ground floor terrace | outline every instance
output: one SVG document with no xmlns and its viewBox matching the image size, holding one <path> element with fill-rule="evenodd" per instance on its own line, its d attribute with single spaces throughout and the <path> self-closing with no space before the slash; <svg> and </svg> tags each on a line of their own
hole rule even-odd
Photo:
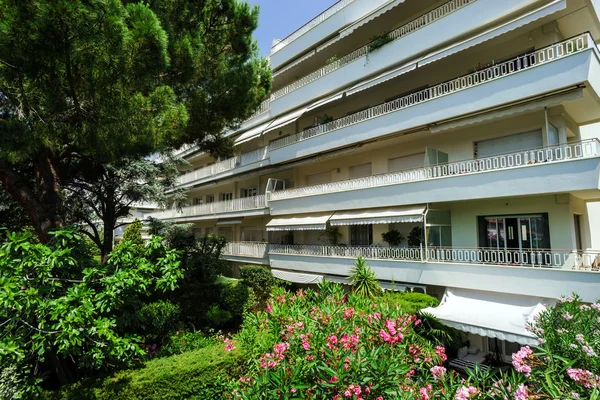
<svg viewBox="0 0 600 400">
<path fill-rule="evenodd" d="M 193 229 L 199 235 L 214 233 L 226 236 L 229 240 L 225 257 L 236 265 L 251 263 L 269 265 L 281 278 L 304 283 L 314 283 L 326 277 L 344 281 L 349 275 L 356 257 L 365 257 L 381 281 L 407 287 L 452 287 L 555 298 L 575 292 L 594 302 L 600 286 L 600 247 L 597 243 L 595 203 L 588 202 L 570 193 L 547 195 L 500 198 L 471 201 L 433 203 L 404 206 L 276 216 L 265 215 L 196 222 Z"/>
</svg>

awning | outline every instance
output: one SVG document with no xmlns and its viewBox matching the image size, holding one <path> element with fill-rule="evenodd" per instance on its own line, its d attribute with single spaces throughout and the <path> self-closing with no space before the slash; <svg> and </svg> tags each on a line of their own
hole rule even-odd
<svg viewBox="0 0 600 400">
<path fill-rule="evenodd" d="M 262 124 L 247 131 L 242 134 L 236 139 L 235 140 L 235 144 L 237 145 L 248 141 L 260 136 L 273 122 L 273 120 L 271 120 L 266 123 Z"/>
<path fill-rule="evenodd" d="M 308 284 L 316 284 L 322 281 L 324 276 L 304 273 L 302 273 L 273 269 L 272 269 L 271 271 L 273 276 L 277 278 L 295 283 Z"/>
<path fill-rule="evenodd" d="M 333 226 L 362 225 L 400 223 L 411 223 L 422 222 L 424 213 L 426 209 L 426 205 L 418 205 L 407 207 L 395 207 L 387 208 L 337 212 L 330 218 L 330 223 Z"/>
<path fill-rule="evenodd" d="M 273 123 L 264 131 L 267 132 L 272 131 L 294 122 L 302 116 L 307 110 L 307 108 L 303 108 L 296 111 L 282 116 L 274 120 Z"/>
<path fill-rule="evenodd" d="M 426 287 L 421 285 L 417 285 L 402 283 L 402 284 L 383 282 L 379 282 L 379 284 L 384 291 L 405 292 L 411 292 L 415 289 L 419 289 L 426 293 L 427 291 Z M 345 285 L 353 285 L 349 278 L 337 276 L 325 275 L 323 278 L 324 280 L 335 283 Z"/>
<path fill-rule="evenodd" d="M 330 212 L 325 214 L 314 214 L 302 215 L 294 217 L 276 218 L 272 219 L 266 226 L 266 231 L 284 231 L 307 230 L 326 230 L 327 221 L 331 218 L 332 214 Z"/>
<path fill-rule="evenodd" d="M 441 124 L 430 128 L 431 133 L 437 133 L 491 121 L 517 115 L 524 113 L 538 110 L 542 110 L 546 107 L 550 107 L 561 104 L 562 102 L 566 101 L 579 99 L 583 97 L 583 89 L 576 89 L 564 93 L 558 94 L 541 99 L 511 106 L 501 109 L 480 114 Z"/>
<path fill-rule="evenodd" d="M 418 62 L 418 66 L 420 67 L 448 56 L 459 52 L 502 35 L 559 11 L 566 9 L 566 0 L 555 0 L 550 3 L 540 7 L 522 16 L 497 27 L 488 30 L 476 36 L 432 53 L 424 57 Z"/>
<path fill-rule="evenodd" d="M 359 20 L 340 32 L 340 38 L 346 37 L 350 34 L 355 30 L 387 12 L 388 11 L 405 2 L 405 0 L 392 0 L 376 9 L 371 12 Z"/>
<path fill-rule="evenodd" d="M 417 63 L 410 64 L 406 64 L 402 66 L 396 68 L 390 71 L 388 71 L 366 81 L 360 83 L 352 87 L 346 91 L 346 96 L 349 96 L 361 91 L 365 90 L 395 78 L 401 75 L 416 69 Z"/>
<path fill-rule="evenodd" d="M 553 304 L 553 300 L 534 297 L 502 293 L 453 288 L 447 288 L 441 303 L 437 308 L 426 308 L 421 311 L 430 314 L 438 318 L 445 324 L 462 331 L 488 337 L 526 345 L 534 346 L 538 344 L 536 336 L 529 332 L 526 328 L 536 315 L 545 310 L 544 304 Z"/>
<path fill-rule="evenodd" d="M 311 111 L 319 107 L 323 106 L 332 102 L 340 99 L 344 96 L 345 92 L 346 91 L 342 91 L 338 93 L 337 93 L 322 100 L 317 101 L 309 106 L 307 107 L 306 111 Z"/>
<path fill-rule="evenodd" d="M 216 224 L 218 226 L 234 225 L 238 225 L 242 223 L 243 218 L 232 218 L 228 219 L 219 219 Z"/>
</svg>

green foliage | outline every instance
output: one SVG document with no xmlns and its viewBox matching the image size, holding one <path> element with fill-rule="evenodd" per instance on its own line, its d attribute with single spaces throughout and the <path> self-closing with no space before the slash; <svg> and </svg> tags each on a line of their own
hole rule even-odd
<svg viewBox="0 0 600 400">
<path fill-rule="evenodd" d="M 162 346 L 158 349 L 157 356 L 162 357 L 170 356 L 198 350 L 205 348 L 220 342 L 213 336 L 210 336 L 202 332 L 195 331 L 193 332 L 178 332 L 169 336 L 164 342 Z"/>
<path fill-rule="evenodd" d="M 426 294 L 414 292 L 404 292 L 386 291 L 382 296 L 383 301 L 391 306 L 400 308 L 404 313 L 415 314 L 423 308 L 432 307 L 436 307 L 440 302 L 434 297 Z"/>
<path fill-rule="evenodd" d="M 382 34 L 374 36 L 370 39 L 370 43 L 368 44 L 367 53 L 371 53 L 380 48 L 384 46 L 388 43 L 394 40 L 393 37 L 390 36 L 389 32 L 383 32 Z"/>
<path fill-rule="evenodd" d="M 261 266 L 248 265 L 241 267 L 240 272 L 241 283 L 249 287 L 252 291 L 257 301 L 262 305 L 270 295 L 275 283 L 275 279 L 270 270 Z"/>
<path fill-rule="evenodd" d="M 256 306 L 256 302 L 253 289 L 239 281 L 238 282 L 234 282 L 224 285 L 221 294 L 221 303 L 224 309 L 230 312 L 233 319 L 240 321 L 245 312 L 249 311 Z"/>
<path fill-rule="evenodd" d="M 332 64 L 333 63 L 337 61 L 338 61 L 339 58 L 335 55 L 327 59 L 325 63 L 326 63 L 326 65 Z"/>
<path fill-rule="evenodd" d="M 399 246 L 405 239 L 403 235 L 397 230 L 396 229 L 392 229 L 391 231 L 385 232 L 381 234 L 382 240 L 387 243 L 391 246 Z"/>
<path fill-rule="evenodd" d="M 46 392 L 44 398 L 48 400 L 166 400 L 193 399 L 226 399 L 231 392 L 229 385 L 229 377 L 239 376 L 243 355 L 238 352 L 225 352 L 221 343 L 171 357 L 154 359 L 146 363 L 144 368 L 121 371 L 102 379 L 84 381 L 78 384 L 66 387 L 56 393 Z"/>
<path fill-rule="evenodd" d="M 29 392 L 29 386 L 27 377 L 19 369 L 16 365 L 9 365 L 7 366 L 3 366 L 0 370 L 0 399 L 7 400 L 18 399 L 22 398 L 24 394 Z"/>
<path fill-rule="evenodd" d="M 424 242 L 424 237 L 423 228 L 419 226 L 417 226 L 412 229 L 409 234 L 407 239 L 409 247 L 420 247 Z"/>
<path fill-rule="evenodd" d="M 337 245 L 339 241 L 342 237 L 343 235 L 339 232 L 339 228 L 337 227 L 331 226 L 327 226 L 325 230 L 319 235 L 319 240 L 322 241 L 327 244 L 332 245 Z"/>
<path fill-rule="evenodd" d="M 232 314 L 228 311 L 223 309 L 218 305 L 214 303 L 208 310 L 206 314 L 206 318 L 212 327 L 217 329 L 221 328 L 228 322 L 232 319 Z"/>
<path fill-rule="evenodd" d="M 122 241 L 128 241 L 135 245 L 143 245 L 144 241 L 143 241 L 141 232 L 143 227 L 142 222 L 136 218 L 132 223 L 128 225 L 123 234 Z"/>
<path fill-rule="evenodd" d="M 169 301 L 163 300 L 154 302 L 143 305 L 138 312 L 138 316 L 140 323 L 141 332 L 146 338 L 146 343 L 155 343 L 159 342 L 177 329 L 179 324 L 181 311 L 180 306 Z"/>
<path fill-rule="evenodd" d="M 374 272 L 367 264 L 365 259 L 361 257 L 358 257 L 351 272 L 351 274 L 349 278 L 353 285 L 353 291 L 360 296 L 368 298 L 372 298 L 381 294 L 382 290 L 377 278 Z"/>
<path fill-rule="evenodd" d="M 116 321 L 122 310 L 142 296 L 153 293 L 161 293 L 175 289 L 183 274 L 179 267 L 178 252 L 164 247 L 160 238 L 154 238 L 142 249 L 127 242 L 113 251 L 105 265 L 98 265 L 91 257 L 82 238 L 71 230 L 52 232 L 53 240 L 47 244 L 38 243 L 30 233 L 8 233 L 8 239 L 0 248 L 0 314 L 2 318 L 3 334 L 0 340 L 0 368 L 16 364 L 23 365 L 23 370 L 46 372 L 39 365 L 47 360 L 52 362 L 62 383 L 70 380 L 67 365 L 75 361 L 74 367 L 87 371 L 131 363 L 144 354 L 137 337 L 118 333 Z"/>
</svg>

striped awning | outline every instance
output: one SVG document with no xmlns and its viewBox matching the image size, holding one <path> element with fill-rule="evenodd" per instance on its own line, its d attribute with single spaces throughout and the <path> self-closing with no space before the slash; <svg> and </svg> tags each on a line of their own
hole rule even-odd
<svg viewBox="0 0 600 400">
<path fill-rule="evenodd" d="M 323 280 L 323 276 L 319 275 L 304 273 L 281 270 L 273 269 L 271 271 L 273 276 L 279 279 L 295 283 L 306 284 L 317 284 Z"/>
<path fill-rule="evenodd" d="M 328 222 L 332 215 L 332 213 L 327 213 L 323 214 L 309 214 L 299 215 L 292 217 L 273 218 L 266 226 L 266 231 L 291 231 L 314 230 L 325 230 Z"/>
<path fill-rule="evenodd" d="M 241 224 L 243 220 L 243 218 L 231 218 L 227 219 L 219 219 L 216 224 L 218 226 L 237 225 Z"/>
<path fill-rule="evenodd" d="M 273 122 L 272 120 L 266 123 L 262 124 L 247 131 L 243 133 L 237 138 L 235 140 L 236 145 L 246 142 L 262 135 L 265 131 Z"/>
<path fill-rule="evenodd" d="M 336 212 L 331 218 L 329 223 L 333 226 L 363 225 L 378 224 L 405 223 L 414 223 L 423 222 L 426 205 L 416 205 L 407 207 L 396 207 L 350 211 Z"/>
</svg>

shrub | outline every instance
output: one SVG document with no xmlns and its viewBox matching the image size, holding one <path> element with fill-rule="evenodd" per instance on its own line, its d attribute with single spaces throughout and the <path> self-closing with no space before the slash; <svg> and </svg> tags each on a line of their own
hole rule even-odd
<svg viewBox="0 0 600 400">
<path fill-rule="evenodd" d="M 163 357 L 175 355 L 198 350 L 208 347 L 217 343 L 217 339 L 213 336 L 210 336 L 202 332 L 185 332 L 181 333 L 177 332 L 167 338 L 164 344 L 158 349 L 157 354 L 158 357 Z"/>
<path fill-rule="evenodd" d="M 377 278 L 372 269 L 366 264 L 366 260 L 362 257 L 358 257 L 352 270 L 349 278 L 353 285 L 353 291 L 363 297 L 372 298 L 381 294 L 382 290 Z"/>
<path fill-rule="evenodd" d="M 409 247 L 420 247 L 423 242 L 424 244 L 424 239 L 423 228 L 422 228 L 418 226 L 412 229 L 409 234 L 407 240 Z"/>
<path fill-rule="evenodd" d="M 391 231 L 385 232 L 381 234 L 382 240 L 387 243 L 391 246 L 398 246 L 403 242 L 405 238 L 404 237 L 398 230 L 392 229 Z"/>
<path fill-rule="evenodd" d="M 230 393 L 228 377 L 240 375 L 242 360 L 242 352 L 233 352 L 229 353 L 223 350 L 223 344 L 219 343 L 200 350 L 170 357 L 153 359 L 149 361 L 142 369 L 121 371 L 105 378 L 85 381 L 65 388 L 56 393 L 46 392 L 44 397 L 48 400 L 156 400 L 203 399 L 223 399 L 228 397 Z"/>
<path fill-rule="evenodd" d="M 123 234 L 122 242 L 129 242 L 135 245 L 143 247 L 144 243 L 141 233 L 143 226 L 142 222 L 136 218 L 132 223 L 128 225 Z"/>
<path fill-rule="evenodd" d="M 208 310 L 206 314 L 206 318 L 209 323 L 211 327 L 218 329 L 222 327 L 229 321 L 232 319 L 232 314 L 228 311 L 223 309 L 218 305 L 216 304 L 211 306 Z"/>
<path fill-rule="evenodd" d="M 221 303 L 223 308 L 231 313 L 232 317 L 239 322 L 245 312 L 253 308 L 256 304 L 254 293 L 252 288 L 237 281 L 224 285 L 221 294 Z"/>
<path fill-rule="evenodd" d="M 257 301 L 261 303 L 265 302 L 268 298 L 275 283 L 275 279 L 272 274 L 271 271 L 264 267 L 248 265 L 249 266 L 243 266 L 240 270 L 240 276 L 242 283 L 252 289 Z"/>
<path fill-rule="evenodd" d="M 145 335 L 148 342 L 159 342 L 170 333 L 176 330 L 179 324 L 181 312 L 180 306 L 164 300 L 158 301 L 146 304 L 138 311 L 138 316 L 140 323 L 141 333 Z"/>
<path fill-rule="evenodd" d="M 402 292 L 386 291 L 383 295 L 383 301 L 391 306 L 401 308 L 403 312 L 410 314 L 414 314 L 424 308 L 437 306 L 439 302 L 436 298 L 426 294 L 413 292 Z"/>
</svg>

